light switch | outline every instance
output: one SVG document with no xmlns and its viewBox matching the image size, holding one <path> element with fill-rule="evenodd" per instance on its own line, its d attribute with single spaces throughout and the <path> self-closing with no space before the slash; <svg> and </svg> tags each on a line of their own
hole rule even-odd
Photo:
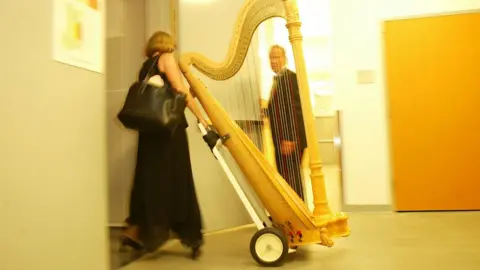
<svg viewBox="0 0 480 270">
<path fill-rule="evenodd" d="M 373 70 L 360 70 L 358 71 L 357 72 L 357 84 L 370 84 L 375 82 L 375 75 Z"/>
</svg>

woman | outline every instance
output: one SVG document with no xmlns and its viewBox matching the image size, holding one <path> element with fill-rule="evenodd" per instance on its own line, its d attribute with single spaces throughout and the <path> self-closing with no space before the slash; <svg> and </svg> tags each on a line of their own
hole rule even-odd
<svg viewBox="0 0 480 270">
<path fill-rule="evenodd" d="M 184 116 L 182 123 L 183 128 L 178 128 L 174 135 L 156 132 L 139 132 L 137 160 L 134 183 L 131 192 L 129 215 L 126 221 L 128 225 L 121 239 L 122 246 L 129 246 L 137 250 L 145 249 L 149 252 L 155 251 L 168 240 L 171 232 L 177 235 L 184 245 L 192 249 L 192 257 L 196 258 L 199 254 L 199 250 L 203 242 L 201 214 L 197 200 L 191 167 L 186 129 L 188 124 Z M 168 84 L 176 91 L 187 93 L 187 106 L 209 132 L 204 138 L 211 148 L 215 145 L 218 135 L 209 129 L 207 124 L 188 89 L 184 84 L 178 66 L 173 56 L 174 48 L 174 42 L 169 34 L 160 31 L 153 34 L 147 44 L 145 51 L 146 59 L 139 73 L 139 80 L 143 80 L 146 76 L 150 76 L 149 83 L 155 85 Z"/>
</svg>

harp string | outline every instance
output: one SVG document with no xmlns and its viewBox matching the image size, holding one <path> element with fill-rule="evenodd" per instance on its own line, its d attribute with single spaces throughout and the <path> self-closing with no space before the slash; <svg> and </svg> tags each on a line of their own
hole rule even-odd
<svg viewBox="0 0 480 270">
<path fill-rule="evenodd" d="M 260 106 L 259 102 L 261 98 L 261 91 L 258 91 L 259 89 L 261 90 L 261 85 L 260 74 L 254 70 L 253 75 L 254 81 L 251 85 L 252 89 L 251 96 L 252 105 L 254 109 L 254 114 L 255 124 L 254 126 L 257 143 L 257 147 L 261 150 L 263 148 L 262 124 L 260 116 Z M 253 38 L 252 45 L 252 53 L 248 60 L 253 62 L 253 66 L 257 67 L 261 67 L 260 62 L 258 58 L 259 40 L 258 31 Z"/>
<path fill-rule="evenodd" d="M 259 126 L 260 123 L 259 118 L 260 111 L 257 105 L 259 98 L 258 87 L 259 89 L 258 56 L 255 52 L 258 46 L 255 36 L 251 43 L 244 63 L 239 72 L 233 77 L 235 87 L 234 88 L 234 94 L 229 96 L 229 100 L 228 105 L 224 107 L 228 112 L 233 109 L 237 112 L 237 116 L 234 119 L 237 123 L 260 150 L 262 145 L 261 134 Z"/>
<path fill-rule="evenodd" d="M 261 55 L 267 56 L 265 60 L 269 63 L 268 54 L 271 46 L 276 44 L 274 38 L 260 39 L 258 28 L 251 42 L 244 62 L 239 71 L 231 80 L 231 84 L 227 83 L 214 96 L 221 95 L 224 107 L 230 116 L 241 128 L 259 150 L 270 160 L 273 167 L 277 169 L 286 181 L 301 198 L 305 198 L 302 176 L 303 176 L 301 165 L 302 160 L 298 127 L 294 124 L 297 122 L 293 98 L 292 83 L 290 76 L 280 76 L 275 82 L 270 74 L 273 74 L 269 64 L 262 65 Z M 276 31 L 287 31 L 284 25 L 280 26 L 273 18 L 263 23 L 261 27 L 267 28 L 274 36 Z M 267 111 L 265 118 L 261 118 L 260 107 L 260 101 L 267 91 L 268 101 L 273 114 Z M 282 155 L 282 141 L 293 141 L 295 146 L 292 152 L 288 155 Z M 273 145 L 264 145 L 269 142 L 264 137 L 271 138 Z M 270 91 L 261 88 L 267 86 L 270 82 Z M 276 95 L 278 102 L 272 102 L 272 98 Z M 274 153 L 272 157 L 268 157 L 271 148 Z M 282 46 L 288 51 L 288 44 Z M 275 89 L 279 89 L 275 93 L 271 91 Z M 228 85 L 233 85 L 229 90 Z"/>
<path fill-rule="evenodd" d="M 263 112 L 268 106 L 268 102 L 270 99 L 272 87 L 269 80 L 271 78 L 270 73 L 270 67 L 268 49 L 268 45 L 274 43 L 274 39 L 273 22 L 276 19 L 271 19 L 263 23 L 259 28 L 259 32 L 256 38 L 260 41 L 258 42 L 263 41 L 264 45 L 259 48 L 259 54 L 263 56 L 262 59 L 263 60 L 262 65 L 263 73 L 261 77 L 261 98 L 260 105 Z M 271 166 L 276 170 L 278 170 L 277 164 L 275 156 L 274 142 L 274 138 L 272 136 L 272 131 L 269 119 L 267 114 L 264 114 L 261 119 L 262 123 L 262 138 L 263 146 L 262 148 L 263 152 Z M 265 75 L 266 72 L 269 75 Z"/>
<path fill-rule="evenodd" d="M 292 82 L 290 77 L 285 74 L 283 75 L 278 75 L 274 83 L 269 106 L 271 106 L 271 112 L 267 111 L 267 118 L 272 119 L 269 123 L 275 123 L 271 127 L 275 134 L 274 139 L 277 168 L 286 181 L 290 184 L 300 197 L 303 197 L 303 190 L 301 178 L 300 178 L 298 173 L 300 169 L 300 144 L 298 131 L 296 125 L 297 121 L 293 101 Z M 283 153 L 283 143 L 294 143 L 292 152 L 288 153 Z"/>
<path fill-rule="evenodd" d="M 297 123 L 299 119 L 297 119 L 294 103 L 293 91 L 295 88 L 290 76 L 277 76 L 276 86 L 272 87 L 271 91 L 280 90 L 269 94 L 269 100 L 274 115 L 267 115 L 267 119 L 277 118 L 271 122 L 276 124 L 270 126 L 271 131 L 277 135 L 273 137 L 276 152 L 276 163 L 279 171 L 285 179 L 301 198 L 305 198 L 304 193 L 303 181 L 302 160 L 300 145 L 300 136 Z M 287 60 L 293 60 L 289 55 L 288 33 L 285 27 L 285 21 L 282 19 L 273 19 L 268 22 L 266 26 L 272 35 L 270 41 L 270 45 L 279 44 L 284 48 Z M 281 154 L 281 149 L 283 140 L 294 141 L 294 147 L 293 152 L 286 156 Z M 278 103 L 272 101 L 272 95 L 279 95 Z M 287 138 L 289 135 L 293 135 L 292 138 Z M 280 40 L 284 36 L 286 40 Z M 294 70 L 294 68 L 289 69 Z"/>
<path fill-rule="evenodd" d="M 285 164 L 287 168 L 288 181 L 294 188 L 301 197 L 303 197 L 303 192 L 301 183 L 301 179 L 298 174 L 300 167 L 300 141 L 297 125 L 298 119 L 296 119 L 296 109 L 294 106 L 293 87 L 294 87 L 290 77 L 283 76 L 279 81 L 279 83 L 284 91 L 280 92 L 282 103 L 279 105 L 282 106 L 281 112 L 283 123 L 280 125 L 286 134 L 294 135 L 292 139 L 285 139 L 294 143 L 293 150 L 286 159 Z"/>
</svg>

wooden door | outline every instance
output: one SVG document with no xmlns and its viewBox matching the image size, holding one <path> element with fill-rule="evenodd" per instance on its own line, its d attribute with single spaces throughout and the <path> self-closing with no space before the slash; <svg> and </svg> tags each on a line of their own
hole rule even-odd
<svg viewBox="0 0 480 270">
<path fill-rule="evenodd" d="M 480 13 L 451 15 L 391 21 L 385 23 L 385 39 L 386 73 L 390 126 L 395 204 L 398 211 L 459 210 L 480 210 Z"/>
</svg>

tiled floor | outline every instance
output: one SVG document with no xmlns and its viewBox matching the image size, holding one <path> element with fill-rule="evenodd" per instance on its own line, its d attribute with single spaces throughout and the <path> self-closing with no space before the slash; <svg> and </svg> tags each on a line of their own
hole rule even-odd
<svg viewBox="0 0 480 270">
<path fill-rule="evenodd" d="M 352 234 L 349 238 L 337 239 L 335 247 L 327 248 L 320 246 L 312 246 L 304 247 L 295 253 L 290 254 L 282 269 L 364 270 L 423 270 L 427 269 L 444 270 L 480 270 L 480 212 L 457 212 L 455 213 L 414 213 L 404 214 L 382 213 L 359 213 L 350 215 Z M 260 269 L 250 256 L 248 247 L 250 239 L 255 230 L 251 228 L 246 228 L 238 231 L 208 236 L 203 256 L 197 261 L 193 261 L 188 258 L 188 252 L 175 242 L 161 250 L 153 256 L 148 256 L 121 269 L 128 270 L 189 270 Z"/>
</svg>

